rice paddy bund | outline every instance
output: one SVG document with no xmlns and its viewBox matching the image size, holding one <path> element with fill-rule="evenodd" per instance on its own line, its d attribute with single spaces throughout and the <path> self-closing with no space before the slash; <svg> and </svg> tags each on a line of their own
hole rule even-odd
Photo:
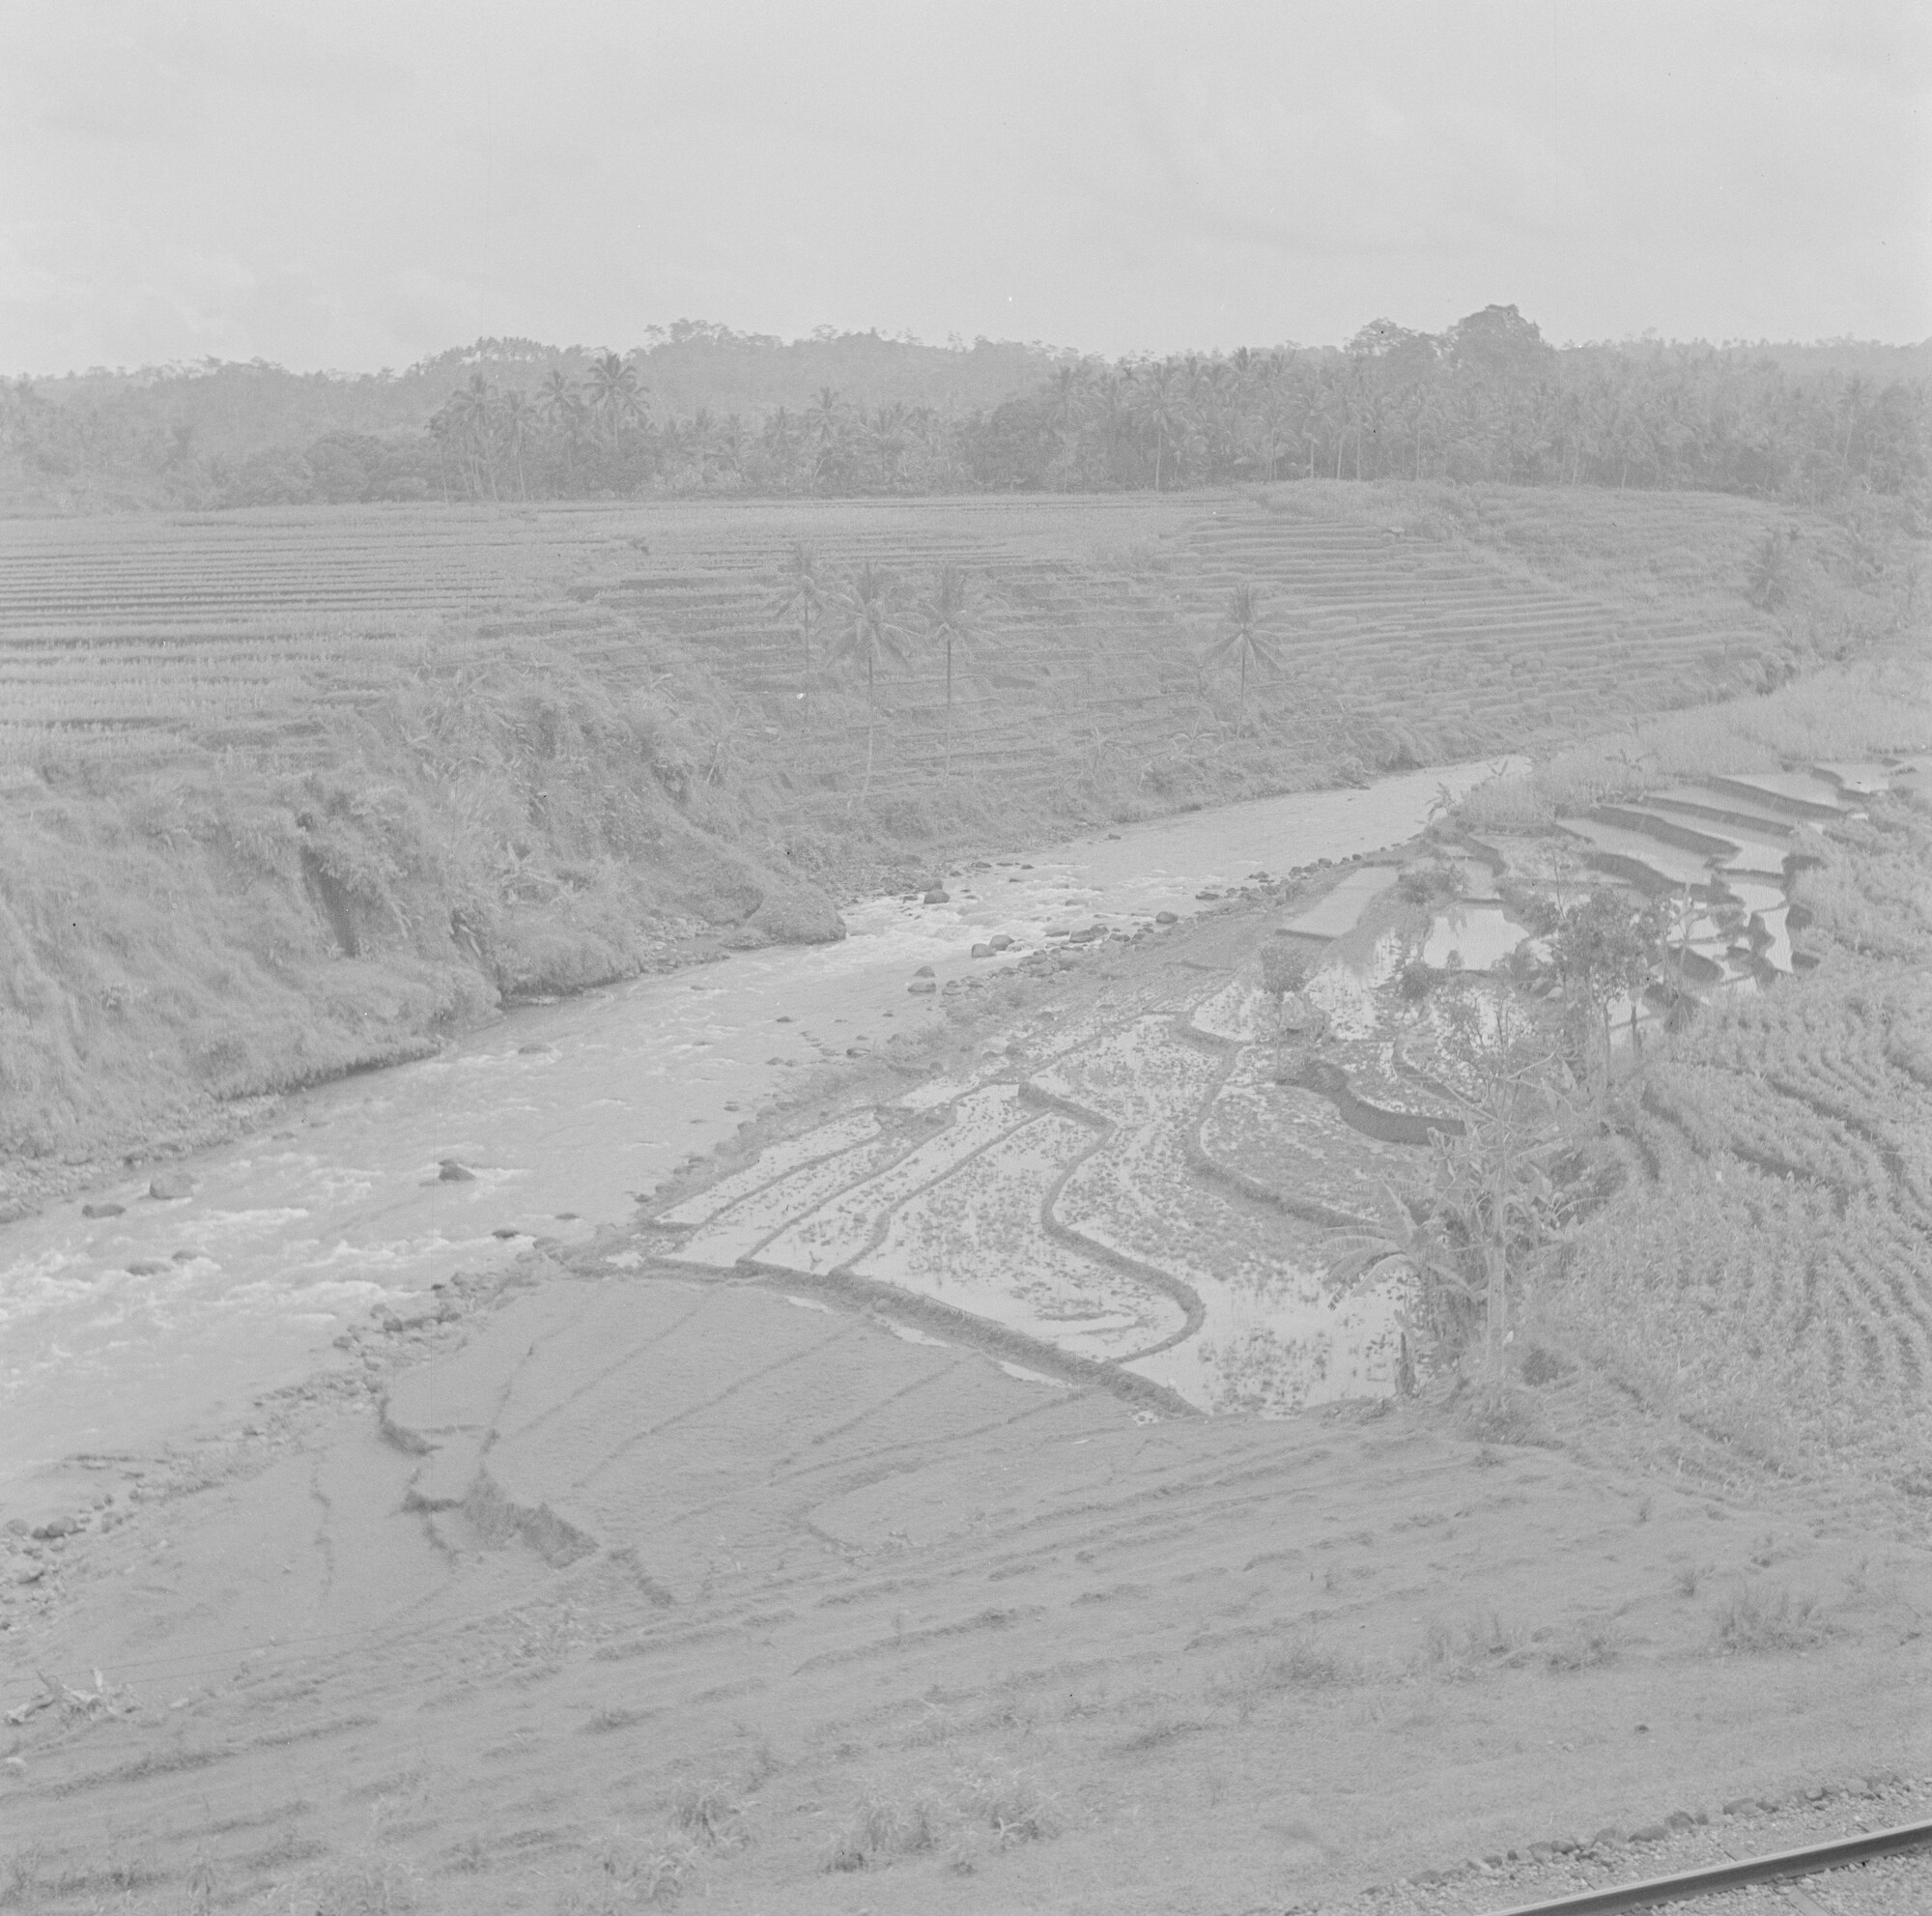
<svg viewBox="0 0 1932 1916">
<path fill-rule="evenodd" d="M 1492 487 L 1471 528 L 1456 530 L 1419 490 L 1312 485 L 1270 495 L 700 502 L 516 508 L 268 508 L 219 515 L 10 522 L 0 529 L 0 763 L 16 783 L 64 754 L 136 767 L 242 749 L 300 765 L 328 751 L 319 720 L 381 698 L 396 674 L 554 641 L 606 680 L 674 688 L 711 741 L 714 772 L 745 760 L 807 792 L 867 781 L 881 801 L 953 781 L 1049 790 L 1124 764 L 1149 802 L 1185 793 L 1217 748 L 1378 762 L 1454 758 L 1601 714 L 1678 705 L 1749 677 L 1780 639 L 1729 578 L 1774 513 L 1741 500 L 1548 496 Z M 955 655 L 952 703 L 939 651 L 917 643 L 880 673 L 868 703 L 862 677 L 826 671 L 825 639 L 774 613 L 780 560 L 792 540 L 809 541 L 834 572 L 874 560 L 916 596 L 942 563 L 964 566 L 977 589 L 977 642 Z M 1200 654 L 1234 584 L 1255 585 L 1280 668 L 1259 675 L 1239 713 L 1232 678 L 1204 671 Z"/>
</svg>

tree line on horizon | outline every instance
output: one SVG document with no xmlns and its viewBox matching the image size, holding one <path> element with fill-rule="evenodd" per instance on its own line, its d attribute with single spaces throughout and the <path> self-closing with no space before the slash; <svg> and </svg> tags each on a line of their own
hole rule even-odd
<svg viewBox="0 0 1932 1916">
<path fill-rule="evenodd" d="M 530 500 L 716 493 L 824 496 L 1007 492 L 1169 490 L 1294 478 L 1442 480 L 1725 491 L 1822 507 L 1854 492 L 1925 501 L 1932 381 L 1842 371 L 1790 372 L 1767 352 L 1653 345 L 1553 348 L 1514 306 L 1491 305 L 1435 335 L 1377 320 L 1338 350 L 1279 349 L 1102 361 L 1024 349 L 990 375 L 1021 388 L 989 404 L 927 403 L 821 385 L 809 401 L 752 412 L 666 404 L 653 375 L 663 350 L 543 359 L 541 347 L 475 363 L 419 427 L 400 431 L 328 430 L 237 460 L 202 458 L 179 426 L 146 454 L 173 503 L 228 505 L 392 499 Z M 0 410 L 0 439 L 25 472 L 88 459 L 86 443 L 48 449 L 64 407 L 16 387 Z M 744 366 L 783 345 L 695 328 L 679 340 Z M 905 365 L 908 343 L 874 341 Z"/>
</svg>

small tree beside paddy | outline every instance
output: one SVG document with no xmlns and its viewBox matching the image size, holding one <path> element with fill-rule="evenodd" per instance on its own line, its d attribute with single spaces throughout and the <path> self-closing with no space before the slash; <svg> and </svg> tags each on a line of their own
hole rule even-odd
<svg viewBox="0 0 1932 1916">
<path fill-rule="evenodd" d="M 1634 1032 L 1637 1003 L 1664 949 L 1670 913 L 1661 901 L 1642 902 L 1613 889 L 1602 888 L 1572 905 L 1551 909 L 1542 929 L 1548 931 L 1548 967 L 1570 1011 L 1585 1063 L 1584 1074 L 1599 1111 L 1607 1096 L 1611 1060 L 1611 1010 L 1620 998 L 1629 999 Z"/>
<path fill-rule="evenodd" d="M 1462 1130 L 1434 1133 L 1429 1184 L 1406 1197 L 1388 1188 L 1377 1219 L 1331 1235 L 1332 1277 L 1350 1286 L 1401 1276 L 1411 1286 L 1410 1326 L 1427 1345 L 1445 1353 L 1480 1346 L 1480 1378 L 1490 1410 L 1500 1409 L 1505 1387 L 1507 1349 L 1529 1288 L 1547 1260 L 1569 1238 L 1578 1212 L 1594 1195 L 1574 1162 L 1590 1126 L 1558 1045 L 1522 995 L 1500 977 L 1461 987 L 1448 1001 L 1450 1081 Z"/>
</svg>

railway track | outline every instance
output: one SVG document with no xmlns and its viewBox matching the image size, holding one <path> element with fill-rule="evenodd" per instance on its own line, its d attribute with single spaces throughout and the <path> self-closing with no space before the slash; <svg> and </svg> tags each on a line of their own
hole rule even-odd
<svg viewBox="0 0 1932 1916">
<path fill-rule="evenodd" d="M 1932 1857 L 1932 1820 L 1922 1820 L 1739 1860 L 1732 1859 L 1653 1878 L 1574 1892 L 1556 1898 L 1513 1905 L 1495 1916 L 1598 1916 L 1602 1913 L 1658 1908 L 1728 1890 L 1756 1885 L 1786 1885 L 1800 1878 L 1920 1850 Z M 1808 1898 L 1796 1906 L 1820 1907 Z"/>
</svg>

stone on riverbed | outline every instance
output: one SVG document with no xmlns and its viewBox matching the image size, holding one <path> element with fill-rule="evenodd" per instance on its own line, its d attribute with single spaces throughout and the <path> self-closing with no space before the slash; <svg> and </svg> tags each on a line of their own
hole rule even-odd
<svg viewBox="0 0 1932 1916">
<path fill-rule="evenodd" d="M 151 1181 L 148 1194 L 153 1199 L 169 1201 L 188 1198 L 193 1192 L 193 1180 L 184 1171 L 168 1171 L 156 1174 Z"/>
</svg>

